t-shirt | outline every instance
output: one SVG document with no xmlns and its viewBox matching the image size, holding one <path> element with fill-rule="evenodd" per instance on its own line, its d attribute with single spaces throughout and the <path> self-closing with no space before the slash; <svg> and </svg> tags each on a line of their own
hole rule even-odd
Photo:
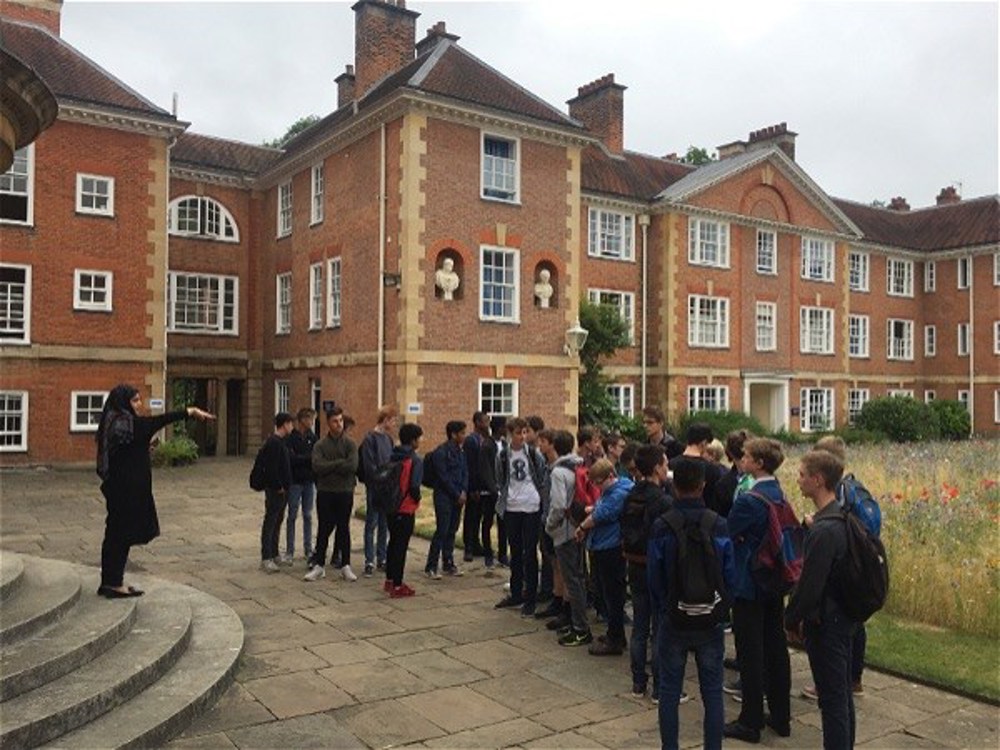
<svg viewBox="0 0 1000 750">
<path fill-rule="evenodd" d="M 528 448 L 525 444 L 519 451 L 509 450 L 509 478 L 506 511 L 511 512 L 517 512 L 532 513 L 540 510 L 541 502 L 540 496 L 532 478 L 529 462 Z"/>
</svg>

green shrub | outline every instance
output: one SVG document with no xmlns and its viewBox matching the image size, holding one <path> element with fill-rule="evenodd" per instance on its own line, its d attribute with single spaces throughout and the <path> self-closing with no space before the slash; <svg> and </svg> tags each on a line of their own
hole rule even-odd
<svg viewBox="0 0 1000 750">
<path fill-rule="evenodd" d="M 939 426 L 940 438 L 947 440 L 963 440 L 969 437 L 971 429 L 971 421 L 968 409 L 960 401 L 943 399 L 930 402 L 929 408 L 936 416 Z"/>
<path fill-rule="evenodd" d="M 195 441 L 185 436 L 175 435 L 170 438 L 159 443 L 153 451 L 152 462 L 154 466 L 180 466 L 192 464 L 198 460 L 198 447 Z"/>
<path fill-rule="evenodd" d="M 819 435 L 816 433 L 800 433 L 792 432 L 784 427 L 767 435 L 773 438 L 785 445 L 793 446 L 806 444 L 817 441 Z"/>
<path fill-rule="evenodd" d="M 880 431 L 861 429 L 855 426 L 845 426 L 834 431 L 833 434 L 842 438 L 846 444 L 850 445 L 861 444 L 878 444 L 886 442 L 888 438 L 886 434 Z"/>
<path fill-rule="evenodd" d="M 890 440 L 898 443 L 923 441 L 936 439 L 939 435 L 938 416 L 927 405 L 908 397 L 886 397 L 873 399 L 864 404 L 855 421 L 855 425 L 859 430 L 884 433 Z"/>
<path fill-rule="evenodd" d="M 681 415 L 678 427 L 677 438 L 683 442 L 688 428 L 692 423 L 705 423 L 711 427 L 716 438 L 724 442 L 728 433 L 735 430 L 744 429 L 756 436 L 763 436 L 769 433 L 760 422 L 753 416 L 737 411 L 696 411 Z"/>
</svg>

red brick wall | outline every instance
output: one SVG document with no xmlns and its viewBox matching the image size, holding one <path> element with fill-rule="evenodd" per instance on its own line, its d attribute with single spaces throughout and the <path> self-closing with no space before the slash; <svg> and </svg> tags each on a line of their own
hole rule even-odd
<svg viewBox="0 0 1000 750">
<path fill-rule="evenodd" d="M 61 8 L 62 0 L 49 0 L 44 3 L 18 2 L 14 0 L 0 0 L 0 16 L 41 26 L 47 29 L 57 36 L 60 36 Z"/>
</svg>

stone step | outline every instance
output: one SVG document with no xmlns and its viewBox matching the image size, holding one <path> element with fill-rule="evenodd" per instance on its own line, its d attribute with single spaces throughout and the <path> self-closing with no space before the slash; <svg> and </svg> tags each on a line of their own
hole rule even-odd
<svg viewBox="0 0 1000 750">
<path fill-rule="evenodd" d="M 243 625 L 236 613 L 218 599 L 185 586 L 175 585 L 165 594 L 175 600 L 188 602 L 192 612 L 192 636 L 187 650 L 170 671 L 140 694 L 111 712 L 78 729 L 55 740 L 50 747 L 78 750 L 82 748 L 136 748 L 161 746 L 185 729 L 191 721 L 209 708 L 230 685 L 243 647 Z"/>
<path fill-rule="evenodd" d="M 23 580 L 23 562 L 21 556 L 8 551 L 0 551 L 0 602 L 6 601 L 16 592 Z"/>
<path fill-rule="evenodd" d="M 191 635 L 191 609 L 188 603 L 150 591 L 136 605 L 137 615 L 132 628 L 115 646 L 64 677 L 2 703 L 3 724 L 0 730 L 0 747 L 33 747 L 53 740 L 91 721 L 131 699 L 166 673 L 179 659 L 188 645 Z M 36 566 L 26 565 L 25 576 L 30 577 Z M 79 592 L 79 572 L 72 576 Z"/>
<path fill-rule="evenodd" d="M 17 589 L 0 609 L 0 645 L 6 646 L 53 623 L 75 605 L 81 594 L 81 578 L 72 565 L 57 561 L 39 560 L 37 564 L 27 564 L 19 577 Z"/>
<path fill-rule="evenodd" d="M 108 600 L 98 596 L 84 594 L 66 616 L 45 628 L 0 649 L 0 664 L 4 665 L 0 679 L 0 701 L 5 701 L 63 676 L 82 666 L 115 645 L 131 628 L 136 618 L 137 598 Z"/>
</svg>

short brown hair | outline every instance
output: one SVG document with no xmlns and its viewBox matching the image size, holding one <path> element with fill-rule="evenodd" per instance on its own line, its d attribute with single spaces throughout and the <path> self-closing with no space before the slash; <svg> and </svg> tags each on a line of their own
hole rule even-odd
<svg viewBox="0 0 1000 750">
<path fill-rule="evenodd" d="M 588 477 L 592 483 L 599 485 L 610 476 L 614 475 L 614 466 L 611 461 L 605 458 L 600 458 L 588 469 Z"/>
<path fill-rule="evenodd" d="M 826 490 L 834 490 L 841 479 L 844 471 L 844 464 L 834 452 L 823 449 L 816 449 L 805 454 L 801 460 L 802 470 L 808 476 L 822 476 Z"/>
<path fill-rule="evenodd" d="M 743 447 L 746 441 L 754 436 L 745 429 L 733 430 L 728 434 L 725 443 L 725 450 L 726 454 L 730 460 L 735 462 L 741 458 L 743 454 Z"/>
<path fill-rule="evenodd" d="M 662 424 L 665 423 L 665 414 L 661 408 L 654 406 L 647 406 L 642 411 L 643 416 L 656 421 Z"/>
<path fill-rule="evenodd" d="M 382 423 L 393 418 L 398 417 L 399 413 L 398 409 L 395 405 L 389 404 L 385 404 L 379 408 L 377 415 L 377 423 Z"/>
<path fill-rule="evenodd" d="M 744 454 L 749 456 L 753 459 L 761 462 L 764 470 L 773 475 L 784 462 L 784 456 L 781 443 L 771 438 L 752 438 L 745 442 L 743 448 Z"/>
<path fill-rule="evenodd" d="M 834 435 L 828 435 L 819 439 L 814 445 L 813 450 L 825 451 L 830 453 L 837 457 L 842 463 L 846 463 L 846 455 L 847 451 L 845 442 L 841 437 Z"/>
<path fill-rule="evenodd" d="M 514 433 L 528 427 L 528 422 L 524 418 L 518 417 L 514 417 L 507 420 L 506 427 L 508 433 Z"/>
<path fill-rule="evenodd" d="M 537 438 L 540 440 L 544 439 L 549 443 L 554 443 L 555 430 L 550 429 L 543 429 L 537 433 Z"/>
<path fill-rule="evenodd" d="M 316 414 L 315 410 L 308 407 L 304 407 L 299 409 L 296 415 L 296 419 L 299 421 L 307 420 L 311 421 L 315 418 Z"/>
</svg>

